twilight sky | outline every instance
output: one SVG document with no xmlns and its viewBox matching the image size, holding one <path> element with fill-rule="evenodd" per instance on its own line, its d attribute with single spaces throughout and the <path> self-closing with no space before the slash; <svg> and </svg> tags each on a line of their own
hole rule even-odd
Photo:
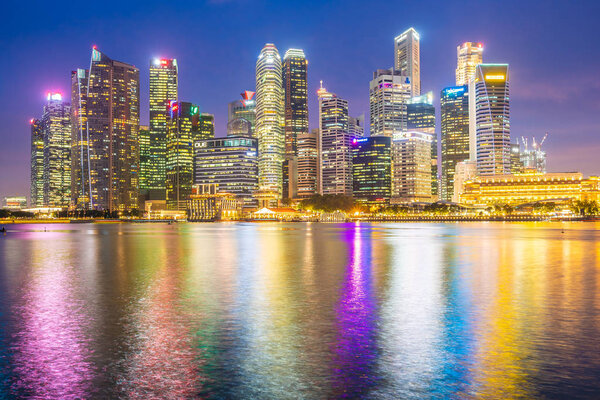
<svg viewBox="0 0 600 400">
<path fill-rule="evenodd" d="M 274 42 L 282 55 L 290 47 L 303 48 L 309 61 L 309 115 L 311 127 L 316 127 L 316 91 L 322 78 L 327 89 L 349 100 L 351 115 L 365 114 L 368 122 L 368 86 L 374 70 L 393 66 L 393 38 L 412 25 L 421 35 L 421 84 L 423 92 L 432 90 L 438 103 L 440 89 L 454 84 L 457 45 L 465 41 L 480 41 L 485 45 L 484 62 L 510 63 L 512 137 L 549 135 L 546 144 L 549 171 L 580 171 L 588 175 L 600 175 L 600 47 L 597 43 L 600 33 L 600 1 L 463 1 L 309 1 L 216 0 L 210 1 L 59 1 L 9 1 L 4 2 L 0 30 L 0 52 L 4 61 L 0 67 L 0 196 L 29 193 L 29 174 L 30 118 L 41 117 L 46 91 L 57 90 L 69 96 L 70 71 L 78 67 L 87 68 L 93 43 L 111 58 L 137 65 L 141 76 L 141 122 L 148 122 L 148 61 L 155 56 L 178 58 L 180 78 L 180 99 L 200 104 L 202 111 L 215 114 L 217 135 L 225 135 L 228 102 L 238 98 L 241 90 L 254 89 L 255 60 L 265 42 Z"/>
</svg>

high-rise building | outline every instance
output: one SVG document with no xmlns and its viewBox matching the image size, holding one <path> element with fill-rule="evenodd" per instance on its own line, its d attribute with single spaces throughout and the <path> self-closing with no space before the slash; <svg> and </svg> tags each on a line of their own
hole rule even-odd
<svg viewBox="0 0 600 400">
<path fill-rule="evenodd" d="M 30 163 L 31 167 L 30 182 L 30 203 L 32 207 L 42 207 L 44 203 L 44 182 L 43 178 L 44 166 L 44 142 L 42 124 L 40 120 L 36 119 L 30 119 L 31 133 L 31 148 Z"/>
<path fill-rule="evenodd" d="M 509 90 L 509 77 L 508 64 L 479 64 L 476 69 L 476 75 L 469 85 L 470 100 L 470 129 L 471 141 L 470 146 L 475 146 L 475 159 L 477 163 L 477 171 L 479 175 L 494 175 L 510 173 L 510 113 Z"/>
<path fill-rule="evenodd" d="M 139 183 L 139 155 L 138 151 L 139 109 L 139 70 L 135 66 L 111 59 L 95 47 L 92 51 L 90 71 L 79 70 L 72 74 L 72 91 L 77 90 L 77 96 L 72 98 L 74 111 L 73 116 L 75 127 L 72 132 L 77 135 L 75 147 L 82 147 L 75 153 L 77 158 L 72 160 L 73 165 L 77 165 L 73 181 L 78 192 L 72 196 L 78 201 L 84 199 L 88 208 L 116 211 L 136 209 L 138 205 Z M 88 75 L 87 82 L 82 81 Z M 79 201 L 78 206 L 85 206 Z"/>
<path fill-rule="evenodd" d="M 143 196 L 153 200 L 165 199 L 167 122 L 170 114 L 169 108 L 170 102 L 178 100 L 178 65 L 176 59 L 154 58 L 150 63 L 149 88 L 149 129 L 147 135 L 147 145 L 144 156 L 144 165 L 140 167 L 146 170 L 140 172 L 140 190 Z"/>
<path fill-rule="evenodd" d="M 530 173 L 533 172 L 542 173 L 546 173 L 546 152 L 541 149 L 547 135 L 538 143 L 533 136 L 530 146 L 527 138 L 522 138 L 521 142 L 517 142 L 518 146 L 519 161 L 517 165 L 519 165 L 523 171 Z M 515 154 L 511 150 L 511 155 Z"/>
<path fill-rule="evenodd" d="M 364 138 L 356 138 L 352 139 L 352 160 L 353 182 L 353 196 L 355 200 L 364 204 L 373 205 L 384 205 L 389 203 L 391 195 L 391 179 L 392 175 L 391 166 L 391 146 L 392 138 L 384 136 L 373 136 Z"/>
<path fill-rule="evenodd" d="M 520 145 L 518 141 L 517 141 L 510 144 L 510 174 L 516 174 L 524 172 L 524 164 L 522 160 L 521 149 Z"/>
<path fill-rule="evenodd" d="M 431 149 L 432 135 L 426 132 L 412 131 L 399 133 L 394 135 L 392 143 L 392 203 L 399 203 L 424 202 L 430 202 L 432 198 L 431 189 Z"/>
<path fill-rule="evenodd" d="M 156 176 L 160 174 L 160 164 L 157 159 L 157 155 L 156 149 L 161 147 L 160 140 L 156 135 L 150 135 L 149 126 L 144 126 L 140 125 L 139 132 L 139 145 L 140 163 L 139 176 L 140 194 L 141 200 L 160 200 L 165 198 L 165 190 L 150 186 Z M 161 149 L 161 153 L 164 155 L 165 151 Z"/>
<path fill-rule="evenodd" d="M 469 143 L 469 96 L 467 84 L 462 86 L 450 87 L 446 88 L 441 91 L 440 103 L 441 107 L 441 167 L 442 165 L 440 196 L 443 201 L 452 201 L 454 194 L 454 179 L 457 163 L 468 160 L 470 156 Z"/>
<path fill-rule="evenodd" d="M 406 76 L 402 75 L 400 71 L 394 70 L 385 70 L 379 69 L 373 73 L 373 78 L 370 83 L 370 132 L 371 136 L 385 136 L 392 137 L 395 133 L 399 133 L 407 130 L 407 102 L 411 97 L 411 86 Z"/>
<path fill-rule="evenodd" d="M 207 113 L 200 113 L 199 120 L 198 131 L 194 138 L 194 142 L 200 140 L 214 138 L 215 134 L 214 115 Z"/>
<path fill-rule="evenodd" d="M 349 131 L 348 116 L 348 101 L 328 92 L 323 86 L 321 81 L 321 87 L 318 91 L 319 111 L 319 145 L 321 157 L 320 164 L 320 175 L 319 180 L 320 184 L 319 193 L 324 195 L 329 194 L 339 194 L 351 196 L 353 191 L 352 180 L 352 163 L 351 144 L 352 138 Z"/>
<path fill-rule="evenodd" d="M 359 138 L 364 136 L 364 131 L 365 117 L 363 113 L 361 116 L 355 117 L 349 116 L 348 119 L 349 129 L 349 133 L 352 138 Z"/>
<path fill-rule="evenodd" d="M 302 199 L 310 197 L 318 193 L 319 184 L 318 180 L 319 174 L 319 130 L 314 128 L 311 132 L 298 135 L 297 139 L 298 157 L 298 165 L 297 169 L 298 173 L 297 187 L 298 187 L 297 197 Z"/>
<path fill-rule="evenodd" d="M 283 82 L 285 101 L 285 157 L 283 175 L 283 192 L 282 196 L 285 198 L 296 198 L 298 195 L 298 136 L 308 134 L 308 114 L 307 91 L 307 67 L 308 63 L 302 49 L 289 49 L 285 54 L 283 61 Z"/>
<path fill-rule="evenodd" d="M 395 38 L 395 60 L 394 69 L 399 71 L 403 75 L 408 77 L 412 86 L 411 93 L 412 96 L 416 96 L 420 95 L 420 39 L 419 35 L 414 28 L 411 27 L 407 30 Z"/>
<path fill-rule="evenodd" d="M 467 85 L 474 78 L 477 66 L 483 62 L 483 45 L 480 43 L 470 42 L 466 42 L 457 47 L 457 57 L 456 80 L 456 86 L 460 86 Z"/>
<path fill-rule="evenodd" d="M 217 183 L 219 192 L 233 193 L 247 205 L 255 205 L 253 194 L 258 188 L 257 138 L 229 136 L 225 138 L 217 138 L 201 139 L 194 144 L 195 149 L 194 162 L 194 184 L 204 185 Z"/>
<path fill-rule="evenodd" d="M 89 70 L 83 69 L 78 69 L 71 72 L 71 183 L 71 203 L 74 208 L 89 208 L 91 204 L 89 196 L 91 192 L 90 172 L 89 168 L 90 164 L 90 157 L 88 156 L 89 144 L 89 132 L 87 122 L 87 95 L 89 76 Z"/>
<path fill-rule="evenodd" d="M 63 101 L 61 93 L 48 93 L 47 102 L 44 108 L 41 124 L 43 132 L 43 156 L 44 160 L 43 177 L 43 204 L 47 207 L 68 207 L 71 200 L 71 133 L 70 104 Z"/>
<path fill-rule="evenodd" d="M 433 92 L 428 92 L 420 96 L 413 97 L 407 101 L 407 126 L 409 131 L 417 131 L 429 133 L 432 137 L 431 148 L 431 180 L 432 188 L 431 192 L 434 200 L 438 198 L 438 188 L 439 184 L 438 171 L 438 157 L 437 140 L 435 119 L 435 108 L 433 104 Z"/>
<path fill-rule="evenodd" d="M 283 175 L 283 165 L 285 149 L 284 120 L 284 93 L 282 81 L 282 61 L 274 44 L 268 43 L 263 47 L 256 64 L 256 136 L 258 140 L 258 171 L 260 196 L 263 200 L 263 204 L 268 203 L 272 204 L 282 197 Z"/>
<path fill-rule="evenodd" d="M 461 196 L 465 189 L 465 183 L 474 179 L 477 175 L 476 162 L 471 160 L 464 160 L 456 163 L 455 168 L 455 172 L 453 178 L 453 191 L 452 202 L 459 203 L 461 200 Z"/>
<path fill-rule="evenodd" d="M 188 198 L 191 194 L 193 181 L 194 145 L 196 139 L 200 140 L 199 129 L 200 114 L 198 106 L 188 102 L 182 102 L 172 101 L 169 106 L 170 110 L 169 117 L 167 121 L 166 164 L 166 205 L 169 210 L 185 210 Z"/>
<path fill-rule="evenodd" d="M 227 135 L 240 136 L 255 136 L 256 104 L 254 98 L 255 92 L 247 90 L 241 93 L 242 99 L 230 102 L 228 106 L 228 114 Z"/>
</svg>

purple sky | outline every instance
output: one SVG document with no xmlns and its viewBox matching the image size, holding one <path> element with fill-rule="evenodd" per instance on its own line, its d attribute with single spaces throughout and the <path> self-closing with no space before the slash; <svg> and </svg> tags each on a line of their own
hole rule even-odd
<svg viewBox="0 0 600 400">
<path fill-rule="evenodd" d="M 309 60 L 310 126 L 316 127 L 316 92 L 321 78 L 329 90 L 349 100 L 351 115 L 365 114 L 368 121 L 368 86 L 373 70 L 393 66 L 393 38 L 412 25 L 421 35 L 421 70 L 422 92 L 433 90 L 437 101 L 441 88 L 453 85 L 457 45 L 465 41 L 480 41 L 485 45 L 484 62 L 509 62 L 511 75 L 511 121 L 513 138 L 524 136 L 540 138 L 549 131 L 545 145 L 549 171 L 580 171 L 588 175 L 600 175 L 600 47 L 596 42 L 600 35 L 600 3 L 593 1 L 528 2 L 524 1 L 336 1 L 219 1 L 140 2 L 131 1 L 75 2 L 51 1 L 5 2 L 0 27 L 0 48 L 3 59 L 0 69 L 0 196 L 29 193 L 29 174 L 30 118 L 40 117 L 47 90 L 60 90 L 68 96 L 70 70 L 88 66 L 92 44 L 114 59 L 134 64 L 141 69 L 141 122 L 148 122 L 148 65 L 151 57 L 177 57 L 180 68 L 180 100 L 197 102 L 203 111 L 215 114 L 217 135 L 225 134 L 228 102 L 238 98 L 241 91 L 254 88 L 254 71 L 256 58 L 265 42 L 274 42 L 282 55 L 290 46 L 303 48 Z"/>
</svg>

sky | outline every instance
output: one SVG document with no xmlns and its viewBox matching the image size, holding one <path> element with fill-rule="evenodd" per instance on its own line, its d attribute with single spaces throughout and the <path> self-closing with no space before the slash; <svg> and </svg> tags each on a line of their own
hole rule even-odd
<svg viewBox="0 0 600 400">
<path fill-rule="evenodd" d="M 322 79 L 326 88 L 349 101 L 350 114 L 356 116 L 364 113 L 368 122 L 368 87 L 374 70 L 393 67 L 394 37 L 412 26 L 419 32 L 421 40 L 421 92 L 433 91 L 438 105 L 440 90 L 455 83 L 456 46 L 466 41 L 483 42 L 485 62 L 510 63 L 511 138 L 549 135 L 544 145 L 549 172 L 581 171 L 586 175 L 600 175 L 600 23 L 600 2 L 592 1 L 403 1 L 307 0 L 301 1 L 223 0 L 201 1 L 109 1 L 83 2 L 6 0 L 0 18 L 0 128 L 0 196 L 29 194 L 30 156 L 30 119 L 41 117 L 47 91 L 60 91 L 70 98 L 70 70 L 88 67 L 93 44 L 112 59 L 130 63 L 141 69 L 141 123 L 148 123 L 148 66 L 153 57 L 178 58 L 180 100 L 198 103 L 202 112 L 214 113 L 217 136 L 225 135 L 228 102 L 238 99 L 241 92 L 255 88 L 255 63 L 261 48 L 268 42 L 274 43 L 282 56 L 288 48 L 303 48 L 308 59 L 309 121 L 311 128 L 317 126 L 317 89 Z"/>
</svg>

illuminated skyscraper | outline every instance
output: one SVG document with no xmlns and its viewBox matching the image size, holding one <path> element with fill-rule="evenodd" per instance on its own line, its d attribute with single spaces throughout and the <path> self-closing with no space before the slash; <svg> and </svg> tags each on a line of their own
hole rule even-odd
<svg viewBox="0 0 600 400">
<path fill-rule="evenodd" d="M 297 197 L 298 173 L 298 147 L 297 143 L 299 135 L 308 134 L 308 114 L 307 91 L 307 67 L 308 63 L 302 49 L 289 49 L 285 54 L 283 64 L 283 81 L 285 100 L 285 150 L 283 198 L 293 198 Z"/>
<path fill-rule="evenodd" d="M 457 57 L 456 80 L 456 86 L 466 85 L 474 78 L 476 70 L 476 66 L 483 62 L 482 53 L 483 55 L 483 45 L 480 43 L 470 42 L 466 42 L 457 47 Z"/>
<path fill-rule="evenodd" d="M 437 138 L 435 126 L 435 108 L 433 104 L 433 92 L 429 92 L 423 95 L 414 97 L 407 101 L 407 123 L 409 131 L 418 131 L 428 133 L 432 136 L 431 149 L 431 182 L 432 186 L 431 191 L 434 201 L 438 197 L 438 163 Z"/>
<path fill-rule="evenodd" d="M 509 77 L 508 64 L 481 64 L 477 66 L 475 79 L 469 84 L 469 93 L 473 94 L 470 100 L 470 124 L 471 145 L 475 141 L 475 159 L 477 163 L 477 172 L 481 175 L 510 174 L 510 113 L 509 90 Z"/>
<path fill-rule="evenodd" d="M 361 116 L 355 117 L 349 116 L 348 120 L 349 122 L 349 133 L 352 138 L 359 138 L 364 136 L 364 130 L 365 118 L 363 113 Z"/>
<path fill-rule="evenodd" d="M 321 150 L 320 175 L 320 186 L 319 193 L 324 194 L 340 194 L 351 196 L 353 191 L 352 180 L 352 163 L 351 144 L 352 138 L 349 133 L 348 116 L 348 102 L 323 88 L 321 83 L 321 87 L 318 91 L 319 107 L 319 146 Z"/>
<path fill-rule="evenodd" d="M 426 132 L 412 131 L 399 133 L 394 135 L 392 143 L 392 203 L 429 202 L 432 200 L 431 195 L 431 149 L 432 135 Z"/>
<path fill-rule="evenodd" d="M 34 119 L 30 119 L 31 133 L 31 150 L 30 163 L 31 167 L 30 184 L 30 203 L 32 207 L 42 207 L 44 203 L 44 183 L 43 179 L 44 165 L 44 142 L 42 125 L 40 120 Z"/>
<path fill-rule="evenodd" d="M 149 127 L 140 125 L 139 132 L 139 142 L 140 164 L 139 180 L 140 184 L 140 197 L 145 199 L 159 200 L 153 197 L 155 196 L 150 196 L 148 192 L 150 189 L 148 188 L 149 184 L 159 172 L 154 150 L 159 144 L 156 143 L 157 139 L 156 136 L 150 135 Z M 164 199 L 164 191 L 157 189 L 162 192 Z"/>
<path fill-rule="evenodd" d="M 256 205 L 252 195 L 258 188 L 257 140 L 251 137 L 229 136 L 225 138 L 212 138 L 200 140 L 195 143 L 194 170 L 194 184 L 217 184 L 219 192 L 233 193 L 247 205 Z"/>
<path fill-rule="evenodd" d="M 254 97 L 255 92 L 247 90 L 241 93 L 242 99 L 231 102 L 228 106 L 228 114 L 227 135 L 240 136 L 255 136 L 256 105 Z"/>
<path fill-rule="evenodd" d="M 81 147 L 76 153 L 77 159 L 71 161 L 79 166 L 74 181 L 80 192 L 76 199 L 86 199 L 89 208 L 119 211 L 137 208 L 139 188 L 139 155 L 138 151 L 139 107 L 139 70 L 131 65 L 113 60 L 95 48 L 92 51 L 91 64 L 86 86 L 81 88 L 80 71 L 82 76 L 86 75 L 85 70 L 79 70 L 72 77 L 72 87 L 80 84 L 79 89 L 86 89 L 73 99 L 73 106 L 78 113 L 73 113 L 74 123 L 79 128 L 73 130 Z"/>
<path fill-rule="evenodd" d="M 199 129 L 200 123 L 199 106 L 186 102 L 180 102 L 172 101 L 169 107 L 170 111 L 167 123 L 166 162 L 166 203 L 168 209 L 182 211 L 186 209 L 187 201 L 192 192 L 194 159 L 194 144 L 196 140 L 200 141 Z"/>
<path fill-rule="evenodd" d="M 391 146 L 392 138 L 384 136 L 374 136 L 363 138 L 352 138 L 352 145 L 353 196 L 360 203 L 371 205 L 384 205 L 389 203 L 391 195 L 391 179 L 392 175 L 391 166 Z"/>
<path fill-rule="evenodd" d="M 318 192 L 319 160 L 319 146 L 318 148 L 319 136 L 319 129 L 313 129 L 311 132 L 298 135 L 297 139 L 298 155 L 298 191 L 297 198 L 306 198 L 310 197 Z"/>
<path fill-rule="evenodd" d="M 416 96 L 420 95 L 420 40 L 419 35 L 414 28 L 411 27 L 400 35 L 395 38 L 395 60 L 394 69 L 398 71 L 403 75 L 408 77 L 412 86 L 411 93 L 412 96 Z"/>
<path fill-rule="evenodd" d="M 470 159 L 469 142 L 469 102 L 468 85 L 463 86 L 449 87 L 442 90 L 440 99 L 441 107 L 441 163 L 442 167 L 441 182 L 441 199 L 445 201 L 453 201 L 454 195 L 454 183 L 457 163 Z"/>
<path fill-rule="evenodd" d="M 256 134 L 258 141 L 258 161 L 259 189 L 263 197 L 268 203 L 273 203 L 282 197 L 283 171 L 283 165 L 285 149 L 284 120 L 284 93 L 282 81 L 282 62 L 275 45 L 268 43 L 263 47 L 256 64 Z"/>
<path fill-rule="evenodd" d="M 43 153 L 44 158 L 43 181 L 43 202 L 45 207 L 68 207 L 71 200 L 71 132 L 70 105 L 62 100 L 62 93 L 48 93 L 41 123 L 43 132 L 43 140 L 44 144 Z"/>
<path fill-rule="evenodd" d="M 207 113 L 200 113 L 199 120 L 198 131 L 194 137 L 194 142 L 201 140 L 207 139 L 214 138 L 215 134 L 214 115 Z"/>
<path fill-rule="evenodd" d="M 178 100 L 178 65 L 176 59 L 162 59 L 156 58 L 150 62 L 149 95 L 149 119 L 148 146 L 144 155 L 143 176 L 140 181 L 140 191 L 151 199 L 164 199 L 166 176 L 166 151 L 167 121 L 169 117 L 169 108 L 170 101 Z"/>
<path fill-rule="evenodd" d="M 392 70 L 380 70 L 373 72 L 373 78 L 370 83 L 370 132 L 371 136 L 385 136 L 392 137 L 395 133 L 399 133 L 407 130 L 407 103 L 411 96 L 411 86 L 406 76 L 401 75 L 400 71 Z"/>
<path fill-rule="evenodd" d="M 89 71 L 85 69 L 78 69 L 71 72 L 71 183 L 71 204 L 76 208 L 89 208 L 91 203 L 89 196 L 91 192 L 90 171 L 89 172 L 90 159 L 88 155 L 89 132 L 87 128 L 87 92 L 89 76 Z"/>
</svg>

